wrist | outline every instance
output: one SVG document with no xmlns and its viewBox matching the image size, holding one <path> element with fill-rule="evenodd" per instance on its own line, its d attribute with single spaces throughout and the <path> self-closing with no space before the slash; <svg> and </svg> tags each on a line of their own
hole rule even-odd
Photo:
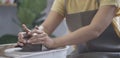
<svg viewBox="0 0 120 58">
<path fill-rule="evenodd" d="M 51 45 L 50 43 L 49 48 L 57 48 L 57 46 L 55 40 L 56 39 L 51 39 Z"/>
<path fill-rule="evenodd" d="M 57 39 L 53 39 L 52 47 L 55 48 L 59 47 L 58 46 L 56 40 Z"/>
<path fill-rule="evenodd" d="M 56 45 L 55 39 L 49 39 L 49 42 L 46 43 L 46 48 L 50 49 L 54 49 L 57 48 L 57 43 Z"/>
</svg>

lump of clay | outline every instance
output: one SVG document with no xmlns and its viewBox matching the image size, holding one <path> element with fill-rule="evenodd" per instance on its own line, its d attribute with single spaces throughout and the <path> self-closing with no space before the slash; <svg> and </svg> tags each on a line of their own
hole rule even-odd
<svg viewBox="0 0 120 58">
<path fill-rule="evenodd" d="M 26 52 L 31 52 L 42 51 L 42 44 L 33 44 L 25 43 L 27 44 L 23 44 L 25 45 L 23 46 L 21 51 Z M 26 35 L 24 35 L 24 39 L 27 40 L 32 36 Z"/>
<path fill-rule="evenodd" d="M 22 48 L 22 50 L 20 51 L 27 52 L 33 52 L 42 51 L 42 44 L 25 44 Z"/>
</svg>

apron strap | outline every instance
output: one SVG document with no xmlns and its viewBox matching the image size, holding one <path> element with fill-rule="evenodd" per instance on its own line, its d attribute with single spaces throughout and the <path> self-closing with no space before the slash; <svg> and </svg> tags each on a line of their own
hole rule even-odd
<svg viewBox="0 0 120 58">
<path fill-rule="evenodd" d="M 66 18 L 67 14 L 67 1 L 69 0 L 64 0 L 64 12 L 66 14 L 64 14 Z"/>
<path fill-rule="evenodd" d="M 100 6 L 100 0 L 97 0 L 98 6 Z"/>
</svg>

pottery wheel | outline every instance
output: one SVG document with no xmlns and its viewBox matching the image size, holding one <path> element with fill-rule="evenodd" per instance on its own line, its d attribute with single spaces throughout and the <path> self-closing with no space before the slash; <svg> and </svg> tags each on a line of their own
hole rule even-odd
<svg viewBox="0 0 120 58">
<path fill-rule="evenodd" d="M 29 55 L 34 53 L 38 53 L 36 52 L 24 52 L 23 53 L 22 48 L 10 48 L 8 49 L 7 49 L 4 51 L 6 56 L 11 57 L 17 57 Z M 43 46 L 42 51 L 37 51 L 40 52 L 48 50 L 44 47 Z"/>
</svg>

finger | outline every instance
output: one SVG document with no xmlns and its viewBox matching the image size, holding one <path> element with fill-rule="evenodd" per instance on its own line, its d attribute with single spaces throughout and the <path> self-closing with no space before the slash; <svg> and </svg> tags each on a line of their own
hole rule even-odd
<svg viewBox="0 0 120 58">
<path fill-rule="evenodd" d="M 17 42 L 17 46 L 24 46 L 24 44 L 20 42 Z"/>
<path fill-rule="evenodd" d="M 39 26 L 35 26 L 35 29 L 31 31 L 39 33 L 43 32 L 44 27 L 42 26 L 37 27 Z"/>
<path fill-rule="evenodd" d="M 39 27 L 37 26 L 35 26 L 35 29 L 39 30 Z"/>
<path fill-rule="evenodd" d="M 18 41 L 22 41 L 22 39 L 23 35 L 22 37 L 23 33 L 21 31 L 18 35 Z"/>
<path fill-rule="evenodd" d="M 45 28 L 42 26 L 38 26 L 40 27 L 36 26 L 35 25 L 35 29 L 39 30 L 40 31 L 41 31 Z"/>
<path fill-rule="evenodd" d="M 36 29 L 35 29 L 30 32 L 28 32 L 28 35 L 32 36 L 43 33 L 43 31 L 39 31 Z"/>
<path fill-rule="evenodd" d="M 42 38 L 47 37 L 47 34 L 45 33 L 41 34 L 33 35 L 37 38 Z"/>
<path fill-rule="evenodd" d="M 43 34 L 39 34 L 33 35 L 34 38 L 33 39 L 42 38 L 48 37 L 46 33 L 41 33 Z M 32 41 L 32 37 L 31 39 Z"/>
<path fill-rule="evenodd" d="M 43 44 L 44 45 L 46 41 L 46 38 L 41 38 L 35 42 L 31 43 L 32 44 Z"/>
<path fill-rule="evenodd" d="M 17 42 L 17 44 L 13 47 L 22 47 L 22 45 Z"/>
<path fill-rule="evenodd" d="M 23 35 L 27 33 L 25 32 L 19 32 L 18 35 L 19 37 L 22 33 Z"/>
<path fill-rule="evenodd" d="M 44 33 L 44 31 L 34 30 L 30 32 L 32 33 L 30 34 L 38 33 L 36 34 L 40 34 Z"/>
<path fill-rule="evenodd" d="M 32 31 L 31 32 L 31 36 L 36 36 L 36 35 L 44 33 L 45 32 L 34 31 L 36 30 Z"/>
<path fill-rule="evenodd" d="M 48 36 L 47 33 L 43 33 L 39 35 L 42 37 L 44 37 Z"/>
<path fill-rule="evenodd" d="M 40 29 L 38 30 L 43 30 L 44 28 L 42 25 L 38 27 Z"/>
<path fill-rule="evenodd" d="M 28 41 L 27 39 L 27 43 L 32 43 L 37 41 L 37 40 L 36 36 L 31 37 Z"/>
<path fill-rule="evenodd" d="M 31 39 L 26 42 L 31 43 L 35 43 L 47 40 L 44 38 L 46 37 L 40 38 L 32 37 Z"/>
<path fill-rule="evenodd" d="M 36 30 L 39 30 L 38 26 L 34 26 L 36 27 L 30 32 L 28 32 L 28 35 L 32 35 L 36 32 L 38 31 Z"/>
<path fill-rule="evenodd" d="M 49 36 L 45 33 L 44 33 L 42 34 L 33 35 L 27 42 L 28 43 L 32 43 L 40 41 L 47 40 L 43 38 L 47 38 Z"/>
<path fill-rule="evenodd" d="M 31 30 L 27 28 L 27 27 L 24 23 L 22 26 L 24 31 L 28 34 Z"/>
<path fill-rule="evenodd" d="M 24 41 L 20 39 L 20 37 L 18 37 L 18 41 L 20 42 Z"/>
<path fill-rule="evenodd" d="M 26 40 L 24 38 L 24 34 L 26 33 L 22 32 L 20 34 L 19 32 L 18 41 L 21 42 L 26 43 Z"/>
<path fill-rule="evenodd" d="M 24 35 L 22 34 L 20 34 L 19 41 L 25 43 Z"/>
</svg>

